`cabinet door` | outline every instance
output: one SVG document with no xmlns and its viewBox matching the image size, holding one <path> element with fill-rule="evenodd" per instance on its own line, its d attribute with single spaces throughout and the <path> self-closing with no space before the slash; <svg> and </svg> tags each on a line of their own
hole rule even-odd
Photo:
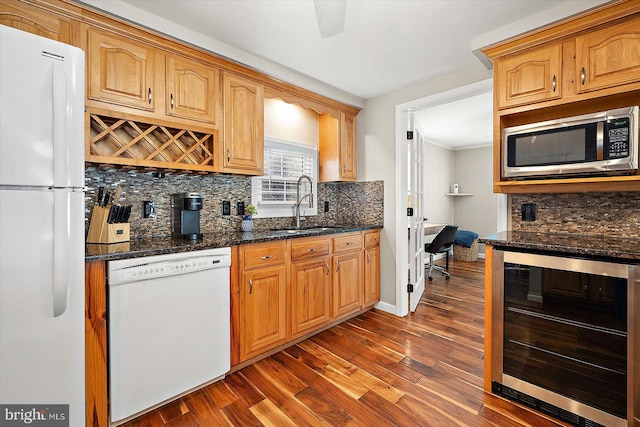
<svg viewBox="0 0 640 427">
<path fill-rule="evenodd" d="M 71 24 L 69 19 L 27 4 L 14 0 L 3 0 L 0 4 L 0 24 L 15 28 L 20 30 L 65 43 L 71 44 Z"/>
<path fill-rule="evenodd" d="M 206 122 L 216 126 L 221 116 L 221 98 L 220 75 L 219 70 L 185 58 L 170 56 L 166 59 L 167 99 L 167 115 Z"/>
<path fill-rule="evenodd" d="M 332 277 L 333 301 L 333 317 L 337 317 L 354 312 L 362 307 L 363 295 L 363 274 L 362 259 L 363 255 L 362 251 L 357 251 L 334 256 L 332 266 L 333 272 Z"/>
<path fill-rule="evenodd" d="M 309 261 L 298 262 L 291 264 L 291 281 L 290 285 L 291 299 L 291 339 L 315 329 L 331 319 L 330 301 L 331 291 L 330 258 L 326 256 Z"/>
<path fill-rule="evenodd" d="M 549 46 L 530 50 L 524 53 L 507 56 L 498 60 L 496 64 L 495 87 L 498 93 L 499 108 L 507 107 L 561 98 L 561 77 L 562 49 L 560 43 Z"/>
<path fill-rule="evenodd" d="M 285 266 L 277 266 L 252 270 L 244 273 L 240 293 L 241 317 L 240 321 L 241 327 L 240 346 L 241 344 L 242 361 L 285 342 L 286 338 L 286 328 L 285 311 L 286 297 Z"/>
<path fill-rule="evenodd" d="M 223 75 L 224 87 L 224 143 L 222 156 L 223 160 L 223 172 L 245 173 L 251 175 L 261 175 L 263 171 L 264 143 L 264 89 L 262 85 L 246 79 L 227 74 Z"/>
<path fill-rule="evenodd" d="M 150 111 L 154 111 L 154 49 L 115 34 L 105 33 L 90 28 L 89 32 L 88 55 L 88 84 L 89 98 Z"/>
<path fill-rule="evenodd" d="M 379 245 L 365 250 L 364 289 L 364 297 L 363 306 L 368 306 L 374 304 L 380 300 L 380 250 Z"/>
<path fill-rule="evenodd" d="M 616 86 L 628 83 L 640 82 L 640 16 L 626 22 L 616 25 L 609 26 L 603 29 L 576 38 L 576 56 L 577 74 L 576 78 L 579 93 Z"/>
<path fill-rule="evenodd" d="M 340 115 L 340 146 L 341 180 L 344 181 L 356 181 L 356 166 L 357 162 L 356 153 L 356 120 L 355 116 L 341 112 Z"/>
</svg>

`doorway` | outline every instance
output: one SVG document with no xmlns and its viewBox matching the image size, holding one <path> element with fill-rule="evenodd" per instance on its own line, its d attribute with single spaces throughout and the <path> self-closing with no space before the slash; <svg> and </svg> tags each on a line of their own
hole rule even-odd
<svg viewBox="0 0 640 427">
<path fill-rule="evenodd" d="M 482 94 L 492 92 L 492 80 L 488 79 L 465 86 L 396 105 L 396 144 L 395 148 L 396 156 L 396 192 L 399 200 L 408 200 L 396 205 L 396 218 L 405 220 L 396 220 L 396 236 L 399 236 L 396 242 L 396 271 L 402 272 L 407 270 L 407 265 L 419 256 L 418 251 L 425 250 L 414 245 L 408 245 L 406 241 L 400 237 L 406 235 L 410 217 L 407 217 L 407 208 L 411 207 L 408 199 L 403 196 L 409 194 L 410 187 L 409 172 L 409 156 L 407 156 L 407 132 L 413 130 L 414 124 L 411 116 L 422 110 Z M 396 285 L 396 308 L 398 316 L 406 316 L 409 311 L 409 288 L 404 280 L 406 275 L 395 275 L 398 279 Z M 506 215 L 498 214 L 498 230 L 506 228 Z M 429 182 L 424 182 L 424 197 L 428 200 L 428 192 Z M 420 300 L 420 295 L 415 294 L 410 296 L 412 300 Z M 425 177 L 429 176 L 428 171 L 425 170 Z M 504 218 L 504 225 L 500 224 Z M 425 160 L 424 165 L 429 164 Z M 506 197 L 504 204 L 506 209 Z"/>
</svg>

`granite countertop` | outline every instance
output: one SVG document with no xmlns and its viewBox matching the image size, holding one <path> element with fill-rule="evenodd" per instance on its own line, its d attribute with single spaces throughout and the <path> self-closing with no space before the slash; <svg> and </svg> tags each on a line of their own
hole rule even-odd
<svg viewBox="0 0 640 427">
<path fill-rule="evenodd" d="M 129 242 L 113 244 L 85 244 L 85 261 L 104 261 L 183 252 L 216 248 L 244 244 L 306 237 L 383 228 L 382 225 L 340 225 L 324 230 L 306 230 L 293 234 L 288 234 L 276 231 L 255 229 L 253 232 L 203 233 L 203 239 L 195 241 L 190 241 L 172 237 L 160 237 L 133 239 Z"/>
<path fill-rule="evenodd" d="M 505 231 L 489 236 L 480 238 L 478 242 L 502 249 L 521 249 L 560 253 L 572 255 L 624 260 L 635 262 L 640 262 L 640 238 L 630 238 L 607 236 L 601 236 L 552 233 L 541 233 L 514 231 Z"/>
</svg>

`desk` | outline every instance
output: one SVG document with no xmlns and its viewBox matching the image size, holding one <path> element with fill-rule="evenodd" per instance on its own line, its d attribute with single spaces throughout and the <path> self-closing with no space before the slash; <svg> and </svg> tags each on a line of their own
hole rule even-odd
<svg viewBox="0 0 640 427">
<path fill-rule="evenodd" d="M 434 236 L 438 234 L 443 227 L 448 224 L 431 223 L 425 222 L 424 225 L 424 235 L 427 236 Z M 411 237 L 411 232 L 410 225 L 408 225 L 408 237 Z"/>
</svg>

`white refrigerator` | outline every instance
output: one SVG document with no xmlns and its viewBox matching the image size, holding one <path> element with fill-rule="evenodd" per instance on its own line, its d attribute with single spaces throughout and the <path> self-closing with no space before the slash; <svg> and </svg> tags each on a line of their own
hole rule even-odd
<svg viewBox="0 0 640 427">
<path fill-rule="evenodd" d="M 85 399 L 84 370 L 84 140 L 84 53 L 80 49 L 8 27 L 0 25 L 0 408 L 0 425 L 8 417 L 46 416 L 67 417 L 69 426 L 84 426 Z M 58 405 L 68 405 L 68 414 L 58 412 Z"/>
</svg>

